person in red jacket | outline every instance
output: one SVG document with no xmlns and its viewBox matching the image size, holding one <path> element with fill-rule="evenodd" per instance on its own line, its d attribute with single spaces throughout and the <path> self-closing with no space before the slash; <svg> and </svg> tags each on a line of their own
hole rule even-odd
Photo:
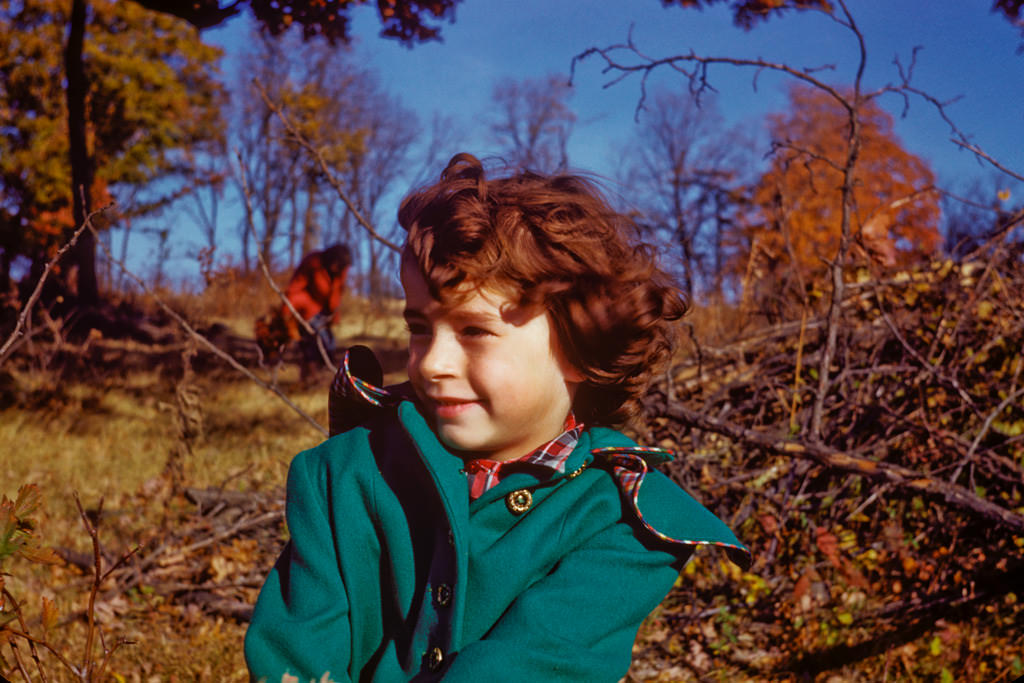
<svg viewBox="0 0 1024 683">
<path fill-rule="evenodd" d="M 289 343 L 299 340 L 302 357 L 302 377 L 307 376 L 323 359 L 317 344 L 318 337 L 329 356 L 334 350 L 334 338 L 330 327 L 339 321 L 340 306 L 352 260 L 349 248 L 343 244 L 335 244 L 323 250 L 307 254 L 298 265 L 284 291 L 290 305 L 284 303 L 256 322 L 256 339 L 265 359 L 276 363 Z M 310 335 L 297 318 L 296 313 L 308 322 L 316 334 Z"/>
</svg>

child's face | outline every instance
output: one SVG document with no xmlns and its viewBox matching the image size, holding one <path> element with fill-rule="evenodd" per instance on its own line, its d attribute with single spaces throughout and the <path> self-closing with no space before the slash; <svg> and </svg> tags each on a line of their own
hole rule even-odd
<svg viewBox="0 0 1024 683">
<path fill-rule="evenodd" d="M 496 291 L 487 289 L 473 291 L 456 303 L 443 304 L 431 296 L 426 281 L 416 265 L 405 261 L 400 272 L 406 297 L 405 317 L 410 329 L 410 353 L 407 371 L 417 394 L 442 443 L 468 457 L 483 457 L 499 461 L 517 458 L 559 435 L 569 412 L 576 386 L 581 376 L 559 356 L 547 315 L 525 313 Z"/>
</svg>

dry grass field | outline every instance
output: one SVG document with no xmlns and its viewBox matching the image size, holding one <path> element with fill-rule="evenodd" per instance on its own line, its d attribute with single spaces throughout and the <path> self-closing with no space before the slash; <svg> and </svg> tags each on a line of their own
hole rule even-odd
<svg viewBox="0 0 1024 683">
<path fill-rule="evenodd" d="M 183 449 L 179 395 L 184 376 L 182 335 L 167 344 L 151 345 L 94 336 L 82 343 L 38 344 L 27 353 L 15 355 L 1 370 L 0 423 L 0 493 L 13 501 L 22 485 L 33 484 L 41 491 L 41 505 L 34 515 L 36 538 L 64 556 L 91 557 L 93 546 L 76 504 L 76 495 L 97 529 L 104 571 L 130 552 L 124 568 L 156 549 L 168 529 L 187 527 L 196 506 L 169 489 L 168 462 Z M 187 381 L 188 393 L 196 398 L 192 416 L 200 420 L 182 461 L 185 487 L 279 496 L 292 455 L 321 441 L 321 433 L 271 392 L 223 364 L 196 361 Z M 101 588 L 95 614 L 104 641 L 95 645 L 92 657 L 99 664 L 105 649 L 113 651 L 103 680 L 146 681 L 246 681 L 241 649 L 245 621 L 208 614 L 187 599 L 175 605 L 175 594 L 163 595 L 144 582 L 119 595 L 110 578 Z M 30 632 L 42 634 L 43 600 L 52 601 L 57 620 L 44 637 L 71 666 L 84 669 L 91 568 L 63 561 L 52 565 L 34 564 L 16 556 L 0 561 L 5 587 L 23 606 Z M 249 296 L 251 289 L 237 283 L 216 283 L 202 296 L 163 293 L 160 298 L 197 327 L 218 326 L 236 339 L 251 337 L 252 320 L 272 303 L 269 296 Z M 394 359 L 405 342 L 398 301 L 375 305 L 350 296 L 343 321 L 334 330 L 341 346 L 367 342 Z M 326 425 L 328 370 L 314 382 L 300 382 L 296 365 L 285 363 L 275 371 L 254 366 L 253 372 L 322 425 Z M 215 555 L 195 560 L 211 564 L 201 575 L 229 581 L 231 553 L 250 570 L 266 573 L 279 546 L 260 553 L 243 543 L 227 543 Z M 39 668 L 23 644 L 24 662 L 33 680 L 81 680 L 41 645 Z M 153 301 L 135 300 L 131 304 L 160 316 Z M 392 361 L 388 381 L 401 381 L 403 370 Z M 256 588 L 252 579 L 242 589 L 254 600 Z M 16 663 L 4 652 L 3 671 Z"/>
</svg>

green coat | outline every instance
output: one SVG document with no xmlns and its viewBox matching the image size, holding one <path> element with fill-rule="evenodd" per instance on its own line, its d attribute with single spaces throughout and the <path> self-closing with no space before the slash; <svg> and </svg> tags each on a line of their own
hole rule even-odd
<svg viewBox="0 0 1024 683">
<path fill-rule="evenodd" d="M 510 475 L 475 501 L 470 501 L 463 460 L 440 444 L 414 403 L 402 400 L 397 406 L 376 408 L 363 423 L 295 457 L 288 475 L 286 512 L 291 539 L 262 587 L 245 641 L 245 655 L 253 680 L 344 681 L 618 681 L 630 666 L 631 648 L 639 625 L 667 594 L 697 543 L 725 544 L 741 554 L 746 552 L 725 525 L 659 471 L 647 473 L 637 501 L 649 526 L 687 543 L 666 543 L 642 525 L 633 505 L 594 449 L 636 445 L 622 434 L 602 427 L 584 430 L 562 473 L 546 480 L 522 471 Z"/>
</svg>

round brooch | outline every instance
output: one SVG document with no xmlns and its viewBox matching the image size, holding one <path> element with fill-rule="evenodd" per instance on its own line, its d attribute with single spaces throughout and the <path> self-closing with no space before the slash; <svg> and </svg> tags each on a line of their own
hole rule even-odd
<svg viewBox="0 0 1024 683">
<path fill-rule="evenodd" d="M 527 489 L 520 489 L 509 493 L 506 497 L 506 503 L 507 507 L 511 513 L 518 515 L 525 513 L 531 507 L 533 500 L 532 493 Z"/>
</svg>

